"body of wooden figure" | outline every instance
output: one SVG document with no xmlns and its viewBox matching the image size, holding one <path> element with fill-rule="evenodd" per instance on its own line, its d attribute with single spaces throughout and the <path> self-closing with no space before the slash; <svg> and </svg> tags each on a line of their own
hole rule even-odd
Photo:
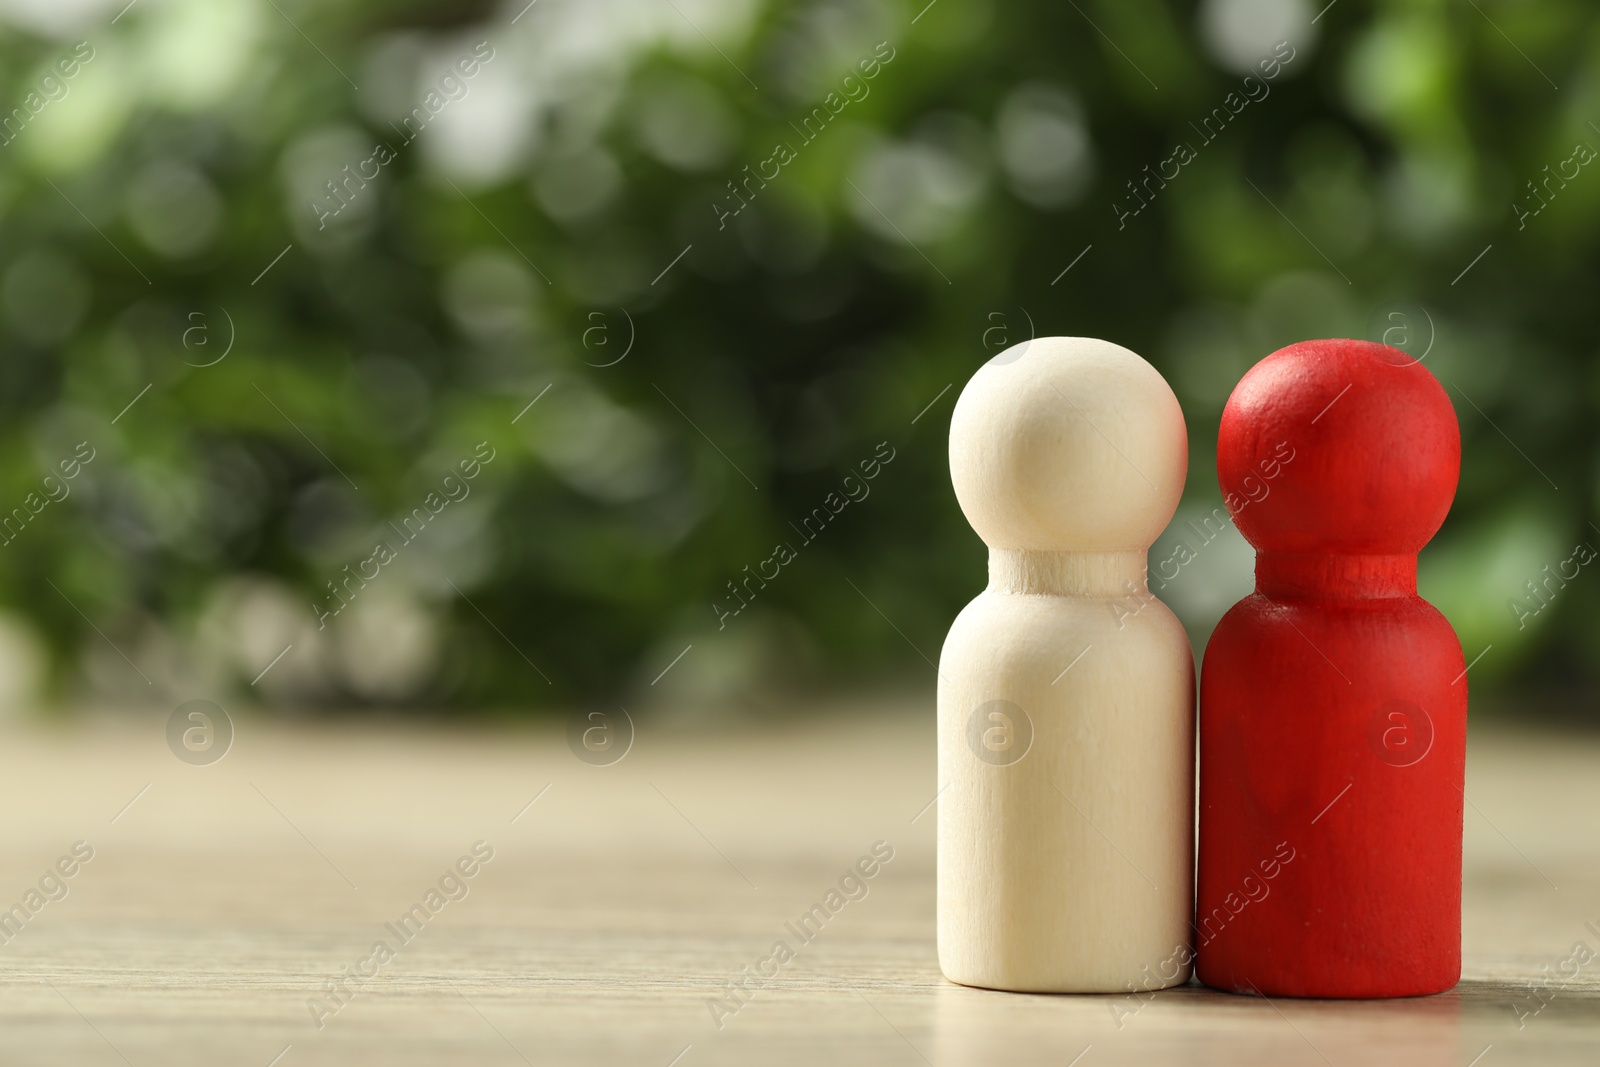
<svg viewBox="0 0 1600 1067">
<path fill-rule="evenodd" d="M 1359 340 L 1297 343 L 1262 360 L 1236 387 L 1221 418 L 1217 463 L 1224 499 L 1241 532 L 1257 548 L 1256 593 L 1237 604 L 1216 627 L 1204 655 L 1200 708 L 1200 811 L 1196 932 L 1199 979 L 1234 992 L 1307 997 L 1385 997 L 1430 994 L 1450 988 L 1459 980 L 1462 823 L 1467 689 L 1462 649 L 1448 621 L 1416 593 L 1417 553 L 1439 528 L 1453 499 L 1460 463 L 1459 429 L 1449 398 L 1427 370 L 1399 350 Z"/>
<path fill-rule="evenodd" d="M 938 696 L 939 781 L 937 875 L 938 952 L 942 971 L 954 982 L 999 989 L 1044 992 L 1129 992 L 1178 984 L 1190 975 L 1193 850 L 1193 660 L 1178 619 L 1145 588 L 1145 553 L 1173 515 L 1186 474 L 1187 444 L 1181 409 L 1160 374 L 1133 352 L 1094 338 L 1039 338 L 1007 350 L 980 369 L 963 390 L 951 420 L 951 475 L 962 512 L 990 549 L 989 585 L 955 620 L 940 657 Z"/>
</svg>

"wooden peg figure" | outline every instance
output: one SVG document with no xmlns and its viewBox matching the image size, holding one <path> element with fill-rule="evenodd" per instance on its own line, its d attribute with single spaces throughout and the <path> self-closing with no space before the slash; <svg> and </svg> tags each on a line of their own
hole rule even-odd
<svg viewBox="0 0 1600 1067">
<path fill-rule="evenodd" d="M 1189 977 L 1193 857 L 1193 662 L 1185 630 L 1145 586 L 1146 551 L 1173 516 L 1187 472 L 1187 440 L 1181 409 L 1162 375 L 1133 352 L 1099 339 L 1037 338 L 1001 352 L 972 377 L 955 405 L 950 434 L 951 478 L 963 513 L 989 549 L 989 585 L 955 620 L 941 654 L 938 690 L 939 797 L 937 871 L 938 953 L 943 974 L 958 983 L 1006 990 L 1044 992 L 1140 992 L 1180 983 Z"/>
<path fill-rule="evenodd" d="M 1438 993 L 1459 981 L 1462 822 L 1467 688 L 1462 648 L 1447 619 L 1417 595 L 1417 553 L 1439 528 L 1453 500 L 1460 464 L 1459 428 L 1450 400 L 1431 373 L 1401 350 L 1358 340 L 1318 340 L 1290 345 L 1259 362 L 1235 388 L 1222 415 L 1216 460 L 1221 489 L 1239 530 L 1257 549 L 1255 593 L 1235 605 L 1216 627 L 1206 650 L 1201 679 L 1199 848 L 1196 930 L 1199 978 L 1208 985 L 1241 993 L 1328 998 L 1391 997 Z"/>
</svg>

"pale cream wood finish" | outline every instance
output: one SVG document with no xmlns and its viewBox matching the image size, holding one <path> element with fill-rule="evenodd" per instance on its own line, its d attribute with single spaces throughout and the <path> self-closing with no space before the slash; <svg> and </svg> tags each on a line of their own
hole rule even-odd
<svg viewBox="0 0 1600 1067">
<path fill-rule="evenodd" d="M 952 478 L 963 512 L 990 549 L 990 584 L 955 620 L 940 657 L 938 699 L 940 781 L 948 787 L 939 807 L 938 954 L 945 976 L 968 985 L 1031 992 L 1144 992 L 1184 982 L 1189 977 L 1193 871 L 1194 674 L 1189 641 L 1176 617 L 1145 588 L 1146 551 L 1174 515 L 1188 463 L 1183 413 L 1165 380 L 1138 355 L 1108 342 L 1082 338 L 1039 338 L 1003 352 L 974 375 L 955 406 L 949 439 Z"/>
</svg>

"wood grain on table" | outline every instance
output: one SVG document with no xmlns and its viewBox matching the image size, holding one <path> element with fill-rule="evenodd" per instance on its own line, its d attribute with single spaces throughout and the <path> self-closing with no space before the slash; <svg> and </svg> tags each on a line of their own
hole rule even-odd
<svg viewBox="0 0 1600 1067">
<path fill-rule="evenodd" d="M 0 735 L 0 907 L 22 906 L 0 919 L 0 1063 L 77 1065 L 548 1064 L 1079 1064 L 1404 1064 L 1409 1067 L 1600 1062 L 1600 960 L 1572 964 L 1574 945 L 1600 950 L 1600 792 L 1600 737 L 1476 730 L 1469 741 L 1463 983 L 1443 996 L 1390 1002 L 1264 1001 L 1186 987 L 1139 998 L 1012 995 L 953 986 L 938 974 L 933 941 L 934 755 L 930 707 L 853 707 L 779 726 L 670 731 L 643 721 L 631 752 L 612 767 L 587 766 L 570 754 L 562 731 L 284 725 L 241 718 L 231 752 L 213 766 L 187 766 L 166 749 L 163 719 L 93 718 L 62 726 L 9 726 Z M 871 877 L 841 881 L 880 840 L 894 853 Z M 736 1000 L 726 986 L 765 969 Z M 80 840 L 94 858 L 71 861 Z M 773 959 L 780 939 L 793 958 Z"/>
</svg>

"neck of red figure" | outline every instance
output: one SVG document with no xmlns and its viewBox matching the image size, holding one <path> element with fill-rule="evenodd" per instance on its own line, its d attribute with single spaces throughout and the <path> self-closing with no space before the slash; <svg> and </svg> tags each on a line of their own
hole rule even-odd
<svg viewBox="0 0 1600 1067">
<path fill-rule="evenodd" d="M 1259 551 L 1256 562 L 1256 586 L 1258 592 L 1268 597 L 1284 599 L 1322 598 L 1335 599 L 1374 599 L 1416 596 L 1417 554 L 1379 555 L 1358 555 L 1309 552 Z"/>
</svg>

